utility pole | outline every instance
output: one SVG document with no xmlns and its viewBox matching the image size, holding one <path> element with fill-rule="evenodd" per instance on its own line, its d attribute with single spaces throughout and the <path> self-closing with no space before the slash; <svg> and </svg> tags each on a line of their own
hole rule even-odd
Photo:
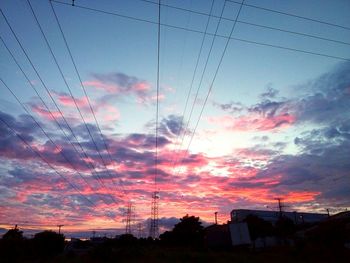
<svg viewBox="0 0 350 263">
<path fill-rule="evenodd" d="M 214 213 L 215 217 L 215 225 L 219 224 L 218 223 L 217 220 L 217 216 L 218 212 L 216 212 Z"/>
<path fill-rule="evenodd" d="M 61 228 L 65 225 L 57 225 L 58 229 L 58 234 L 62 233 L 61 232 Z"/>
<path fill-rule="evenodd" d="M 149 236 L 153 239 L 154 239 L 158 238 L 159 234 L 158 217 L 158 209 L 159 193 L 158 191 L 154 191 L 152 195 L 151 214 L 151 218 Z"/>
<path fill-rule="evenodd" d="M 283 207 L 281 200 L 283 199 L 281 198 L 276 198 L 274 199 L 278 201 L 279 216 L 280 219 L 282 217 L 283 209 L 284 205 Z"/>
</svg>

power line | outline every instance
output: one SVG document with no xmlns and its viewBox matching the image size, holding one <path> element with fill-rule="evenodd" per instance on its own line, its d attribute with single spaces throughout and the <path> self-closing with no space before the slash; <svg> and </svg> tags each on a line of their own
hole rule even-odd
<svg viewBox="0 0 350 263">
<path fill-rule="evenodd" d="M 161 13 L 160 11 L 161 9 L 160 0 L 159 0 L 158 11 L 158 23 L 157 42 L 157 70 L 156 89 L 157 89 L 156 96 L 156 118 L 155 137 L 155 175 L 154 179 L 155 187 L 156 189 L 158 170 L 157 171 L 158 162 L 158 133 L 159 113 L 159 86 L 160 66 L 160 37 L 161 29 L 160 25 L 161 17 L 160 18 Z"/>
<path fill-rule="evenodd" d="M 6 88 L 12 95 L 15 99 L 21 106 L 24 110 L 31 118 L 34 122 L 48 139 L 50 142 L 56 149 L 61 155 L 64 159 L 70 166 L 80 177 L 86 184 L 88 186 L 93 190 L 93 188 L 91 185 L 81 173 L 74 167 L 72 163 L 69 159 L 59 147 L 52 139 L 40 124 L 34 117 L 27 109 L 24 105 L 24 103 L 20 101 L 20 99 L 18 97 L 9 87 L 4 81 L 1 77 L 0 80 Z M 101 198 L 100 199 L 104 202 L 106 201 Z"/>
<path fill-rule="evenodd" d="M 350 43 L 342 41 L 329 38 L 327 38 L 315 35 L 289 30 L 283 29 L 275 27 L 263 25 L 245 21 L 239 20 L 237 20 L 237 23 L 242 24 L 268 29 L 282 32 L 312 38 L 327 41 L 345 45 L 350 45 Z M 174 9 L 179 10 L 184 12 L 188 12 L 204 16 L 210 16 L 214 18 L 220 18 L 220 17 L 213 14 L 208 14 L 203 12 L 197 11 L 190 9 L 183 8 L 172 5 L 167 4 L 163 4 L 161 5 L 172 9 Z M 223 20 L 234 22 L 235 20 L 230 18 L 222 17 L 222 21 Z M 155 2 L 147 0 L 138 0 L 149 3 L 156 4 Z M 231 2 L 233 1 L 228 1 Z"/>
<path fill-rule="evenodd" d="M 42 85 L 45 89 L 51 100 L 54 104 L 60 115 L 64 121 L 67 127 L 74 136 L 74 133 L 72 129 L 63 114 L 61 110 L 54 99 L 50 91 L 47 87 L 35 66 L 34 65 L 27 52 L 23 46 L 17 35 L 11 26 L 7 18 L 0 8 L 0 11 L 5 21 L 16 40 L 16 41 L 20 47 L 40 81 Z M 13 54 L 10 50 L 0 35 L 0 37 L 2 42 L 7 50 L 10 54 L 21 71 L 24 75 L 28 82 L 42 102 L 48 112 L 64 135 L 67 140 L 72 146 L 79 155 L 78 151 L 75 145 L 71 142 L 68 136 L 64 130 L 62 126 L 57 119 L 52 113 L 48 106 L 38 92 L 15 58 Z M 96 174 L 99 181 L 102 186 L 106 187 L 101 178 Z M 113 196 L 108 196 L 112 199 L 116 202 Z M 77 138 L 75 137 L 78 142 Z"/>
<path fill-rule="evenodd" d="M 312 55 L 335 59 L 340 60 L 346 61 L 350 61 L 350 59 L 338 56 L 336 56 L 305 50 L 293 48 L 277 45 L 261 42 L 253 41 L 241 38 L 237 38 L 229 37 L 224 35 L 218 34 L 215 35 L 211 33 L 207 33 L 207 35 L 216 36 L 221 38 L 233 40 L 241 42 L 253 44 L 263 46 L 286 50 L 296 52 Z M 75 7 L 78 8 L 104 14 L 111 15 L 128 19 L 136 21 L 143 22 L 156 25 L 157 23 L 153 21 L 145 19 L 128 16 L 113 12 L 110 12 L 102 10 L 79 5 L 75 4 Z M 205 32 L 198 30 L 162 23 L 161 22 L 161 26 L 181 30 L 187 31 L 200 34 L 204 34 Z M 71 6 L 70 4 L 54 0 L 50 1 L 58 4 Z M 345 44 L 345 42 L 341 44 Z"/>
<path fill-rule="evenodd" d="M 33 85 L 30 81 L 28 77 L 25 72 L 24 72 L 22 68 L 18 63 L 18 62 L 14 57 L 12 53 L 8 48 L 6 44 L 0 35 L 0 39 L 7 50 L 10 54 L 21 71 L 24 75 L 28 82 L 29 83 L 32 85 Z M 18 99 L 18 98 L 9 88 L 2 79 L 1 80 L 6 88 L 8 89 L 20 104 L 22 104 Z M 32 86 L 36 93 L 40 98 L 42 102 L 46 105 L 42 98 L 39 94 L 35 88 L 35 87 Z M 52 118 L 54 118 L 54 116 L 51 111 L 50 112 L 48 108 L 48 110 Z M 73 168 L 74 170 L 78 172 L 76 168 L 74 168 L 72 164 L 68 161 Z M 69 142 L 73 147 L 75 149 L 73 144 L 70 142 Z M 55 119 L 58 125 L 60 125 L 57 121 L 56 119 Z M 29 112 L 27 113 L 30 115 L 31 115 Z M 25 110 L 27 111 L 26 107 Z M 23 104 L 22 106 L 24 106 Z"/>
<path fill-rule="evenodd" d="M 57 174 L 65 181 L 85 199 L 91 204 L 94 205 L 92 201 L 90 200 L 80 192 L 81 191 L 64 176 L 53 167 L 38 151 L 34 150 L 34 148 L 19 134 L 0 116 L 0 121 L 2 121 L 18 138 L 29 148 L 30 148 L 33 153 L 34 153 L 41 159 Z"/>
<path fill-rule="evenodd" d="M 350 43 L 338 40 L 327 38 L 315 35 L 299 32 L 283 29 L 269 26 L 253 23 L 239 20 L 237 23 L 244 24 L 257 27 L 278 31 L 291 34 L 298 35 L 305 37 L 307 37 L 321 40 L 325 41 L 332 42 L 345 45 L 350 45 Z"/>
<path fill-rule="evenodd" d="M 244 6 L 250 7 L 262 10 L 280 14 L 297 18 L 310 21 L 315 22 L 326 25 L 340 28 L 348 30 L 350 30 L 350 27 L 344 26 L 329 22 L 311 18 L 294 14 L 280 11 L 273 9 L 267 8 L 245 3 Z M 232 0 L 227 0 L 230 2 L 238 4 L 241 4 L 241 2 L 234 1 Z"/>
<path fill-rule="evenodd" d="M 185 131 L 188 129 L 192 116 L 194 109 L 195 105 L 197 101 L 200 89 L 204 78 L 211 54 L 215 41 L 216 37 L 214 36 L 211 42 L 210 48 L 207 56 L 203 70 L 201 76 L 192 105 L 188 119 L 186 124 Z M 220 16 L 221 18 L 223 14 L 226 6 L 227 1 L 225 0 L 221 12 Z M 218 31 L 221 21 L 221 19 L 219 19 L 219 20 L 216 27 L 215 34 L 213 35 L 216 35 Z M 187 132 L 184 132 L 182 137 L 181 142 L 179 149 L 182 147 L 186 133 Z M 173 165 L 176 166 L 178 159 L 177 157 L 177 162 Z"/>
<path fill-rule="evenodd" d="M 189 142 L 185 153 L 188 152 L 189 148 L 191 144 L 196 131 L 200 120 L 207 102 L 217 76 L 219 69 L 221 65 L 228 46 L 230 40 L 235 28 L 236 24 L 236 22 L 232 27 L 229 38 L 228 38 L 222 54 L 218 65 L 216 69 L 215 73 L 209 88 L 207 94 L 197 121 L 191 137 Z M 244 7 L 244 1 L 246 0 L 242 0 L 242 2 L 238 11 L 236 19 L 238 19 L 239 16 L 241 12 L 243 5 Z"/>
<path fill-rule="evenodd" d="M 52 1 L 49 1 L 51 9 L 53 13 L 58 26 L 63 39 L 68 52 L 69 56 L 71 60 L 83 91 L 88 103 L 89 107 L 90 110 L 93 116 L 96 126 L 99 131 L 102 140 L 105 148 L 112 164 L 113 160 L 110 153 L 101 130 L 95 114 L 93 108 L 91 104 L 90 99 L 83 84 L 83 82 L 72 54 L 71 50 L 69 46 L 66 38 L 60 23 L 58 17 L 52 4 Z M 113 181 L 113 177 L 108 169 L 104 159 L 103 158 L 94 140 L 93 139 L 94 144 L 99 155 L 109 175 L 112 179 Z"/>
<path fill-rule="evenodd" d="M 207 30 L 209 25 L 210 19 L 210 15 L 212 12 L 214 4 L 214 0 L 212 0 L 212 2 L 209 15 L 206 23 L 205 32 L 202 37 L 201 44 L 197 58 L 196 63 L 192 77 L 191 84 L 190 82 L 190 87 L 187 94 L 184 110 L 181 119 L 180 133 L 177 136 L 175 145 L 178 145 L 178 147 L 175 151 L 173 160 L 172 161 L 173 165 L 172 165 L 174 169 L 174 167 L 177 161 L 177 160 L 176 156 L 181 147 L 183 139 L 181 142 L 181 144 L 179 144 L 179 139 L 181 131 L 182 131 L 184 118 L 185 114 L 186 113 L 189 100 L 192 90 L 195 77 L 198 67 L 203 48 L 205 40 L 205 38 L 207 34 Z M 187 133 L 186 132 L 187 127 L 183 130 L 183 134 Z"/>
<path fill-rule="evenodd" d="M 42 35 L 53 59 L 67 88 L 77 110 L 82 120 L 85 127 L 90 135 L 91 135 L 91 133 L 83 116 L 70 87 L 66 79 L 60 66 L 48 40 L 43 30 L 31 4 L 29 0 L 27 0 L 27 2 L 30 8 L 31 12 Z M 82 152 L 83 152 L 85 158 L 87 159 L 89 158 L 86 152 L 78 140 L 74 132 L 72 134 L 78 143 Z M 93 163 L 89 163 L 90 170 L 92 171 L 92 169 L 97 173 L 95 165 Z M 116 188 L 116 186 L 115 182 L 113 179 L 112 181 L 113 183 Z M 93 140 L 93 136 L 90 136 L 92 140 Z"/>
<path fill-rule="evenodd" d="M 3 80 L 1 77 L 0 80 L 7 89 L 13 96 L 16 100 L 22 107 L 24 110 L 31 118 L 43 133 L 49 140 L 51 144 L 55 147 L 65 160 L 71 167 L 72 169 L 76 171 L 81 178 L 91 189 L 93 189 L 92 187 L 81 173 L 74 167 L 72 163 L 58 146 L 51 138 L 43 128 L 40 124 L 27 109 L 17 96 L 9 87 Z"/>
<path fill-rule="evenodd" d="M 155 172 L 154 179 L 154 191 L 152 195 L 151 208 L 150 233 L 150 237 L 154 239 L 159 236 L 158 214 L 159 216 L 159 191 L 157 191 L 157 187 L 158 165 L 158 140 L 159 106 L 159 93 L 160 87 L 159 82 L 160 74 L 160 55 L 161 33 L 161 0 L 159 0 L 158 5 L 158 13 L 157 48 L 157 73 L 156 86 L 157 90 L 156 95 L 157 96 L 156 101 L 156 114 L 155 137 L 155 149 L 154 172 Z"/>
</svg>

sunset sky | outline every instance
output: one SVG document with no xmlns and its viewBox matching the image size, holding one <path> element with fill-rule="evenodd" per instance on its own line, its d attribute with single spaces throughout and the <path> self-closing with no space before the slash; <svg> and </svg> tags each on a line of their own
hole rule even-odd
<svg viewBox="0 0 350 263">
<path fill-rule="evenodd" d="M 311 0 L 307 1 L 249 0 L 244 1 L 204 0 L 162 0 L 160 13 L 159 120 L 156 124 L 157 85 L 158 1 L 139 0 L 76 0 L 74 6 L 67 0 L 49 1 L 41 0 L 5 0 L 0 2 L 0 223 L 0 229 L 18 224 L 27 229 L 56 229 L 56 224 L 64 224 L 67 231 L 88 231 L 96 229 L 124 229 L 125 208 L 130 201 L 134 206 L 135 222 L 141 222 L 147 233 L 147 222 L 151 212 L 151 195 L 155 188 L 155 130 L 158 125 L 158 166 L 156 190 L 160 191 L 159 212 L 161 230 L 175 223 L 176 219 L 188 214 L 198 216 L 205 222 L 212 223 L 217 210 L 220 223 L 226 223 L 233 208 L 276 210 L 276 197 L 281 197 L 288 211 L 326 212 L 327 207 L 332 214 L 350 208 L 350 3 L 346 0 Z"/>
</svg>

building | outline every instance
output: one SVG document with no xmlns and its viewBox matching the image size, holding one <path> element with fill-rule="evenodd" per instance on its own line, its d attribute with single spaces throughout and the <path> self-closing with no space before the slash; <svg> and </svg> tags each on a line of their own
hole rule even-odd
<svg viewBox="0 0 350 263">
<path fill-rule="evenodd" d="M 246 219 L 248 215 L 253 215 L 272 223 L 273 225 L 279 219 L 281 215 L 290 219 L 296 224 L 309 223 L 316 223 L 324 220 L 328 218 L 328 214 L 311 213 L 297 212 L 296 211 L 292 212 L 281 212 L 277 211 L 257 210 L 239 209 L 235 209 L 231 211 L 231 221 L 237 223 L 242 222 Z"/>
</svg>

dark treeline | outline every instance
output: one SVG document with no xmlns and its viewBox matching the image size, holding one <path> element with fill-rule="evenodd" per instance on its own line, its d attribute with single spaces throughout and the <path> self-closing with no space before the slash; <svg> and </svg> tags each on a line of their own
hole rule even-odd
<svg viewBox="0 0 350 263">
<path fill-rule="evenodd" d="M 125 262 L 271 262 L 313 262 L 346 262 L 350 255 L 349 249 L 344 247 L 349 238 L 350 229 L 348 220 L 344 221 L 327 221 L 313 225 L 309 224 L 295 225 L 292 220 L 282 217 L 274 224 L 252 215 L 245 219 L 249 229 L 251 239 L 254 244 L 237 247 L 227 246 L 213 248 L 209 245 L 206 229 L 202 225 L 198 217 L 185 215 L 174 227 L 171 231 L 167 231 L 160 235 L 159 239 L 143 238 L 138 239 L 129 233 L 113 238 L 94 238 L 84 241 L 78 239 L 67 242 L 64 236 L 53 231 L 44 231 L 36 234 L 30 239 L 24 237 L 22 231 L 16 227 L 8 231 L 0 240 L 0 262 Z M 257 250 L 254 246 L 256 240 L 272 236 L 282 241 L 280 245 Z M 293 245 L 285 245 L 285 241 L 292 241 Z M 212 225 L 220 227 L 224 225 Z"/>
<path fill-rule="evenodd" d="M 44 260 L 48 260 L 54 257 L 63 251 L 65 246 L 65 239 L 64 235 L 57 233 L 53 231 L 45 231 L 35 234 L 33 238 L 28 239 L 23 236 L 23 232 L 16 227 L 12 229 L 5 233 L 0 241 L 0 252 L 1 262 L 13 262 L 25 260 L 32 260 L 37 259 Z"/>
</svg>

